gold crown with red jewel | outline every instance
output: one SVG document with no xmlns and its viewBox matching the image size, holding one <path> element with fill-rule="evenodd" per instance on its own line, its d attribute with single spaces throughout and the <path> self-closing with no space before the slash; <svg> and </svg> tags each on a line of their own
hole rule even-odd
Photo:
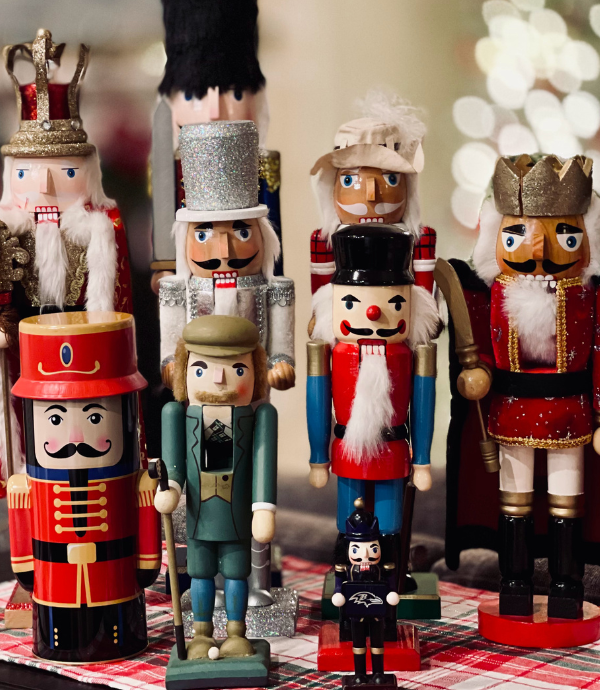
<svg viewBox="0 0 600 690">
<path fill-rule="evenodd" d="M 53 83 L 48 75 L 50 61 L 58 67 L 66 44 L 53 44 L 51 32 L 45 29 L 39 29 L 34 42 L 5 46 L 3 53 L 6 69 L 14 84 L 19 120 L 19 129 L 1 150 L 3 155 L 19 157 L 40 156 L 46 157 L 63 156 L 85 156 L 95 152 L 95 147 L 88 142 L 79 113 L 78 94 L 80 82 L 87 67 L 89 48 L 80 44 L 76 69 L 69 83 Z M 20 54 L 31 61 L 35 69 L 35 82 L 21 85 L 14 73 L 15 58 Z"/>
<path fill-rule="evenodd" d="M 497 161 L 493 177 L 493 188 L 496 210 L 503 215 L 522 216 L 563 216 L 584 214 L 588 209 L 593 192 L 592 183 L 592 158 L 578 155 L 563 161 L 555 155 L 534 156 L 523 154 L 517 157 L 501 157 Z"/>
</svg>

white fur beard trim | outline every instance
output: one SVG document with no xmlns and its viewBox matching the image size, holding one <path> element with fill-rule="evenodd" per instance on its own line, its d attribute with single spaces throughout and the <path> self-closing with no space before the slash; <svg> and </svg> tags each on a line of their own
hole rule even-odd
<svg viewBox="0 0 600 690">
<path fill-rule="evenodd" d="M 407 343 L 412 350 L 418 345 L 425 344 L 438 335 L 441 324 L 441 320 L 437 304 L 435 299 L 431 293 L 423 287 L 414 285 L 411 289 L 410 326 Z"/>
<path fill-rule="evenodd" d="M 237 288 L 215 288 L 214 293 L 214 315 L 235 316 L 239 316 L 238 299 L 238 292 Z"/>
<path fill-rule="evenodd" d="M 2 206 L 0 209 L 0 220 L 6 224 L 12 236 L 19 236 L 28 231 L 35 232 L 35 222 L 32 214 L 24 210 L 14 206 L 6 207 Z"/>
<path fill-rule="evenodd" d="M 350 459 L 356 462 L 367 460 L 378 453 L 383 445 L 382 430 L 391 425 L 393 414 L 393 408 L 390 395 L 391 391 L 391 383 L 385 354 L 363 354 L 359 372 L 350 418 L 347 425 L 343 441 L 345 451 Z M 367 346 L 363 346 L 363 353 Z"/>
<path fill-rule="evenodd" d="M 478 275 L 488 286 L 492 285 L 495 279 L 501 272 L 496 259 L 496 247 L 498 234 L 502 220 L 502 216 L 496 209 L 493 199 L 489 198 L 484 201 L 480 212 L 479 223 L 479 235 L 473 253 L 473 263 Z"/>
<path fill-rule="evenodd" d="M 91 311 L 113 311 L 117 264 L 117 251 L 114 227 L 109 217 L 101 211 L 87 212 L 83 206 L 76 205 L 68 209 L 63 215 L 62 224 L 69 239 L 80 246 L 87 247 L 86 255 L 88 270 L 88 281 L 86 299 L 86 310 Z"/>
<path fill-rule="evenodd" d="M 520 349 L 523 358 L 529 361 L 551 364 L 556 362 L 556 295 L 548 290 L 544 281 L 518 279 L 505 287 L 505 312 L 518 332 Z"/>
<path fill-rule="evenodd" d="M 312 340 L 323 340 L 329 343 L 333 349 L 337 341 L 333 332 L 332 315 L 333 285 L 329 283 L 316 290 L 318 291 L 312 296 L 312 313 L 315 318 L 315 325 L 311 337 Z"/>
<path fill-rule="evenodd" d="M 61 308 L 63 307 L 66 288 L 66 279 L 68 260 L 58 223 L 49 222 L 39 222 L 35 234 L 35 264 L 39 277 L 39 297 L 42 305 L 54 304 Z"/>
</svg>

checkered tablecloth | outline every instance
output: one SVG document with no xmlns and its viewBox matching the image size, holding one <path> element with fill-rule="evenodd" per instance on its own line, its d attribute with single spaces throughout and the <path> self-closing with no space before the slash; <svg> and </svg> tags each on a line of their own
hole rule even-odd
<svg viewBox="0 0 600 690">
<path fill-rule="evenodd" d="M 456 690 L 485 690 L 499 688 L 503 690 L 547 690 L 581 688 L 600 688 L 600 643 L 574 649 L 545 651 L 502 646 L 482 639 L 477 633 L 477 606 L 492 594 L 483 591 L 440 582 L 443 618 L 438 621 L 417 622 L 421 638 L 422 672 L 397 673 L 402 688 L 440 688 Z M 124 690 L 163 688 L 169 653 L 173 644 L 170 599 L 165 593 L 162 575 L 157 587 L 147 593 L 147 611 L 150 646 L 144 654 L 134 659 L 113 664 L 82 666 L 59 666 L 39 661 L 31 655 L 31 630 L 6 630 L 0 622 L 0 659 L 51 671 L 82 682 L 106 685 Z M 292 638 L 271 638 L 272 662 L 270 675 L 271 687 L 292 690 L 300 688 L 327 689 L 340 687 L 340 675 L 316 672 L 317 636 L 321 625 L 319 604 L 323 579 L 327 566 L 289 557 L 284 560 L 284 584 L 300 592 L 300 614 L 296 636 Z M 15 583 L 0 583 L 0 608 L 5 605 Z"/>
</svg>

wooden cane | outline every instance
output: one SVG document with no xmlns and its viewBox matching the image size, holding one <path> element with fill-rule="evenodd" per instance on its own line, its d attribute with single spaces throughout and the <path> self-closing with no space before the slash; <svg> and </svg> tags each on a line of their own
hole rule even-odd
<svg viewBox="0 0 600 690">
<path fill-rule="evenodd" d="M 402 527 L 400 535 L 400 555 L 398 585 L 398 594 L 404 594 L 408 572 L 413 517 L 415 500 L 416 488 L 412 480 L 409 480 L 405 488 Z"/>
<path fill-rule="evenodd" d="M 178 659 L 183 660 L 187 659 L 187 652 L 184 633 L 182 615 L 176 557 L 176 551 L 173 528 L 172 514 L 162 514 L 167 549 L 169 578 L 170 582 L 175 633 Z M 151 478 L 158 479 L 161 491 L 168 491 L 169 489 L 167 469 L 162 459 L 149 461 L 148 472 Z"/>
</svg>

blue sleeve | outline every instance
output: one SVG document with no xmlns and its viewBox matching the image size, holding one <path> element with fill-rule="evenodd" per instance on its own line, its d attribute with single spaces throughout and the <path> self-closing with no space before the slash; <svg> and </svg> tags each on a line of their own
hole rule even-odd
<svg viewBox="0 0 600 690">
<path fill-rule="evenodd" d="M 435 377 L 414 375 L 411 421 L 411 438 L 413 454 L 413 464 L 424 465 L 430 464 L 430 456 L 434 426 L 435 392 Z"/>
<path fill-rule="evenodd" d="M 308 431 L 311 454 L 310 459 L 310 464 L 323 464 L 329 462 L 329 447 L 331 432 L 331 421 L 332 415 L 331 406 L 332 402 L 331 393 L 331 375 L 307 376 L 307 391 L 306 402 Z"/>
</svg>

